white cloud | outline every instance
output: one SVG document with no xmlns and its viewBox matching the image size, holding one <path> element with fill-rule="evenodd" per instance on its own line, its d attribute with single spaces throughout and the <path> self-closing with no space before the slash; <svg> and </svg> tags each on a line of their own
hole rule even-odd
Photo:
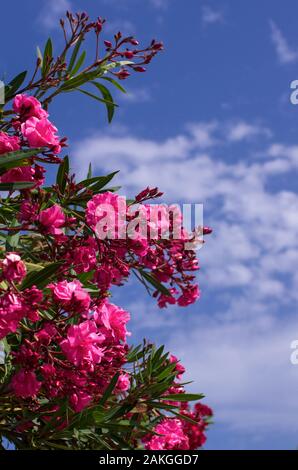
<svg viewBox="0 0 298 470">
<path fill-rule="evenodd" d="M 209 25 L 218 23 L 222 23 L 224 20 L 224 15 L 222 11 L 213 9 L 209 6 L 206 5 L 202 7 L 202 21 L 204 25 Z"/>
<path fill-rule="evenodd" d="M 185 365 L 190 372 L 187 378 L 195 379 L 194 390 L 198 390 L 198 383 L 207 397 L 207 402 L 214 407 L 216 416 L 216 423 L 222 423 L 245 434 L 254 433 L 263 434 L 272 430 L 281 431 L 295 432 L 298 409 L 296 394 L 298 383 L 298 368 L 290 364 L 290 345 L 298 331 L 298 319 L 285 322 L 281 317 L 278 321 L 270 316 L 267 321 L 259 321 L 257 316 L 247 320 L 223 321 L 218 318 L 212 320 L 209 316 L 200 316 L 196 326 L 181 328 L 179 332 L 172 336 L 168 344 Z"/>
<path fill-rule="evenodd" d="M 39 21 L 45 28 L 50 29 L 55 28 L 59 26 L 59 19 L 64 16 L 67 10 L 71 11 L 72 5 L 70 0 L 56 0 L 54 1 L 46 0 L 39 16 Z"/>
<path fill-rule="evenodd" d="M 121 95 L 119 95 L 119 98 L 124 101 L 131 103 L 142 103 L 146 102 L 151 101 L 152 97 L 150 92 L 151 91 L 145 88 L 136 88 L 132 91 L 129 91 L 128 90 L 126 94 L 121 93 Z"/>
<path fill-rule="evenodd" d="M 271 38 L 276 50 L 277 56 L 281 64 L 293 63 L 298 61 L 298 48 L 292 48 L 288 43 L 286 39 L 281 31 L 273 21 L 270 21 L 271 33 Z"/>
<path fill-rule="evenodd" d="M 137 329 L 152 338 L 162 335 L 173 352 L 182 358 L 189 370 L 189 376 L 195 379 L 195 389 L 206 393 L 208 402 L 215 408 L 217 422 L 234 429 L 240 430 L 242 435 L 255 432 L 262 434 L 295 429 L 297 411 L 296 392 L 298 384 L 298 369 L 290 364 L 290 343 L 298 334 L 298 320 L 293 319 L 298 299 L 298 276 L 296 272 L 298 257 L 298 195 L 288 189 L 288 176 L 293 178 L 297 169 L 298 146 L 272 142 L 268 147 L 268 139 L 272 135 L 269 129 L 258 124 L 241 121 L 227 122 L 210 121 L 189 124 L 185 131 L 161 141 L 137 137 L 125 129 L 115 133 L 95 135 L 80 142 L 75 147 L 75 167 L 80 172 L 91 161 L 96 171 L 109 172 L 120 167 L 122 171 L 118 179 L 129 195 L 135 194 L 148 185 L 161 187 L 171 202 L 204 202 L 206 223 L 213 226 L 214 232 L 199 254 L 202 271 L 199 275 L 203 296 L 211 295 L 215 301 L 204 315 L 200 303 L 183 312 L 171 308 L 164 312 L 151 307 L 153 303 L 134 300 L 128 307 L 135 319 L 132 331 Z M 244 141 L 248 158 L 226 158 L 235 153 L 235 142 L 239 153 L 239 141 Z M 271 178 L 280 176 L 279 190 L 271 190 Z M 255 145 L 265 149 L 256 154 Z"/>
<path fill-rule="evenodd" d="M 168 6 L 169 0 L 150 0 L 151 3 L 155 8 L 160 9 L 164 9 Z"/>
<path fill-rule="evenodd" d="M 244 121 L 240 121 L 235 123 L 235 125 L 231 125 L 228 131 L 228 139 L 235 142 L 245 140 L 262 134 L 269 137 L 272 135 L 269 129 L 265 127 L 259 125 L 248 123 Z"/>
</svg>

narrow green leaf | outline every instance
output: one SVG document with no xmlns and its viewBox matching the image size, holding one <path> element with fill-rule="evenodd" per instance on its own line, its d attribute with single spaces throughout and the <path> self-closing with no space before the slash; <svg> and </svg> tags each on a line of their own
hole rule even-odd
<svg viewBox="0 0 298 470">
<path fill-rule="evenodd" d="M 170 401 L 186 402 L 191 401 L 196 401 L 200 400 L 205 397 L 204 396 L 203 394 L 187 394 L 181 393 L 183 394 L 171 394 L 160 397 L 160 399 Z"/>
<path fill-rule="evenodd" d="M 95 186 L 97 190 L 101 189 L 108 184 L 119 171 L 120 170 L 113 172 L 105 176 L 94 177 L 92 178 L 88 178 L 80 182 L 80 186 L 81 185 L 88 188 L 92 190 Z"/>
<path fill-rule="evenodd" d="M 72 53 L 67 71 L 69 74 L 72 70 L 74 65 L 80 48 L 84 37 L 82 34 L 77 41 L 74 48 Z"/>
<path fill-rule="evenodd" d="M 50 67 L 50 62 L 53 56 L 53 48 L 51 39 L 49 38 L 47 41 L 44 51 L 43 57 L 42 72 L 42 76 L 45 77 Z"/>
<path fill-rule="evenodd" d="M 20 87 L 24 81 L 26 77 L 27 73 L 27 71 L 23 71 L 11 80 L 5 88 L 5 98 L 7 102 L 9 98 L 16 93 L 16 92 Z"/>
<path fill-rule="evenodd" d="M 155 278 L 152 275 L 141 269 L 139 269 L 139 271 L 143 278 L 147 281 L 153 286 L 154 286 L 156 290 L 157 290 L 163 294 L 169 296 L 171 296 L 171 294 L 167 288 Z"/>
<path fill-rule="evenodd" d="M 13 183 L 0 183 L 0 191 L 14 191 L 18 190 L 27 189 L 31 188 L 35 186 L 35 183 L 33 182 L 17 182 Z"/>
<path fill-rule="evenodd" d="M 77 62 L 74 67 L 70 74 L 70 76 L 72 76 L 76 75 L 76 74 L 82 66 L 85 60 L 86 56 L 86 51 L 83 51 Z"/>
<path fill-rule="evenodd" d="M 100 406 L 104 405 L 111 395 L 113 391 L 117 384 L 120 373 L 116 373 L 114 377 L 112 379 L 110 383 L 106 389 L 102 397 L 98 403 Z"/>
<path fill-rule="evenodd" d="M 113 100 L 113 98 L 109 90 L 103 85 L 102 84 L 95 81 L 90 82 L 100 91 L 102 95 L 104 100 L 106 101 L 106 105 L 108 118 L 109 123 L 112 121 L 114 113 L 115 107 L 116 106 Z"/>
<path fill-rule="evenodd" d="M 102 79 L 107 81 L 111 83 L 119 90 L 123 93 L 127 93 L 127 92 L 124 87 L 121 86 L 116 80 L 111 78 L 112 77 L 106 77 L 104 76 L 100 78 L 102 78 Z"/>
<path fill-rule="evenodd" d="M 49 283 L 49 279 L 55 274 L 61 265 L 61 262 L 56 262 L 47 266 L 40 271 L 41 270 L 35 271 L 33 271 L 28 274 L 27 275 L 22 284 L 21 289 L 22 290 L 29 288 L 35 285 L 39 288 L 43 288 L 44 287 Z"/>
<path fill-rule="evenodd" d="M 62 194 L 63 194 L 66 186 L 66 176 L 68 175 L 69 171 L 69 160 L 68 156 L 65 156 L 63 160 L 59 166 L 58 172 L 57 173 L 56 182 Z"/>
<path fill-rule="evenodd" d="M 32 149 L 16 151 L 15 152 L 11 152 L 1 155 L 0 160 L 0 168 L 11 168 L 17 166 L 18 166 L 19 162 L 26 159 L 36 155 L 44 150 L 43 148 L 32 148 Z M 17 163 L 16 165 L 14 164 Z"/>
<path fill-rule="evenodd" d="M 92 176 L 92 166 L 90 161 L 87 174 L 87 179 L 90 179 Z"/>
</svg>

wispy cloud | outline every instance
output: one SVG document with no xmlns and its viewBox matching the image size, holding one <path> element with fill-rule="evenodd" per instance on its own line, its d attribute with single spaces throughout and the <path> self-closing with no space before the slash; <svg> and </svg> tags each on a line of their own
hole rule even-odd
<svg viewBox="0 0 298 470">
<path fill-rule="evenodd" d="M 283 34 L 274 21 L 270 20 L 271 34 L 271 38 L 274 45 L 279 62 L 283 64 L 293 63 L 298 61 L 298 49 L 294 48 L 289 45 L 287 40 Z"/>
<path fill-rule="evenodd" d="M 267 128 L 263 126 L 258 124 L 254 124 L 243 121 L 239 121 L 229 126 L 227 137 L 229 141 L 237 142 L 253 138 L 257 136 L 262 135 L 269 137 L 271 137 L 271 131 Z"/>
<path fill-rule="evenodd" d="M 150 0 L 150 2 L 155 8 L 159 9 L 163 9 L 167 8 L 169 1 L 170 0 Z"/>
<path fill-rule="evenodd" d="M 60 17 L 64 16 L 65 12 L 72 9 L 72 5 L 70 0 L 54 0 L 56 1 L 45 0 L 40 14 L 38 19 L 42 26 L 47 29 L 51 29 L 55 28 L 59 25 L 59 21 Z"/>
<path fill-rule="evenodd" d="M 214 233 L 199 254 L 203 272 L 199 277 L 204 297 L 212 296 L 217 302 L 207 302 L 207 306 L 196 305 L 185 312 L 178 312 L 171 308 L 164 312 L 157 311 L 154 304 L 146 301 L 132 299 L 127 307 L 135 320 L 131 330 L 138 330 L 140 336 L 149 334 L 167 342 L 167 347 L 180 357 L 188 368 L 190 377 L 195 379 L 195 388 L 207 394 L 208 401 L 215 409 L 217 423 L 238 431 L 233 436 L 268 435 L 296 430 L 298 371 L 290 362 L 290 343 L 298 334 L 298 322 L 295 316 L 298 298 L 298 278 L 295 267 L 298 262 L 298 194 L 288 188 L 288 176 L 298 174 L 298 146 L 272 142 L 267 146 L 272 134 L 264 125 L 245 121 L 221 122 L 215 121 L 192 123 L 182 132 L 160 141 L 137 136 L 127 130 L 112 134 L 94 135 L 77 143 L 74 156 L 76 169 L 80 172 L 91 161 L 95 170 L 110 172 L 112 167 L 121 170 L 119 180 L 131 196 L 147 185 L 158 185 L 172 202 L 204 202 L 207 210 L 205 216 L 214 228 Z M 233 155 L 240 141 L 245 141 L 245 147 L 252 158 L 232 160 L 224 158 L 230 151 Z M 271 190 L 271 177 L 279 178 L 280 189 Z M 263 148 L 262 158 L 255 159 L 255 146 Z"/>
<path fill-rule="evenodd" d="M 149 90 L 145 88 L 136 88 L 131 91 L 127 91 L 127 92 L 128 93 L 119 95 L 119 98 L 127 102 L 132 103 L 142 103 L 146 102 L 151 101 L 152 97 L 150 90 Z"/>
<path fill-rule="evenodd" d="M 220 10 L 216 10 L 210 7 L 211 6 L 204 5 L 202 8 L 202 21 L 204 25 L 209 25 L 219 23 L 223 23 L 224 21 L 224 15 L 222 11 Z"/>
</svg>

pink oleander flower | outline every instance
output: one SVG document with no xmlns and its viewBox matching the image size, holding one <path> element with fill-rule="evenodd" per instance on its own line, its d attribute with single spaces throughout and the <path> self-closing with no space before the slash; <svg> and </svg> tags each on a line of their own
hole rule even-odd
<svg viewBox="0 0 298 470">
<path fill-rule="evenodd" d="M 10 333 L 14 333 L 17 329 L 20 321 L 24 315 L 24 311 L 22 302 L 20 297 L 21 296 L 8 292 L 0 298 L 0 339 L 1 339 Z"/>
<path fill-rule="evenodd" d="M 55 203 L 53 206 L 40 212 L 38 219 L 45 233 L 56 235 L 60 235 L 64 233 L 63 232 L 60 227 L 62 227 L 65 223 L 65 216 L 60 206 Z"/>
<path fill-rule="evenodd" d="M 24 94 L 19 94 L 14 98 L 13 105 L 13 109 L 15 113 L 19 115 L 22 121 L 26 120 L 32 117 L 35 117 L 39 119 L 46 118 L 48 117 L 48 113 L 43 109 L 41 104 L 35 97 Z"/>
<path fill-rule="evenodd" d="M 82 391 L 76 391 L 78 392 L 72 394 L 70 397 L 70 403 L 73 408 L 75 412 L 80 412 L 89 405 L 92 399 L 92 396 Z"/>
<path fill-rule="evenodd" d="M 116 389 L 120 392 L 124 392 L 130 388 L 130 378 L 129 374 L 125 373 L 122 373 L 119 377 L 117 383 Z"/>
<path fill-rule="evenodd" d="M 182 290 L 182 294 L 178 299 L 178 305 L 181 306 L 187 306 L 193 303 L 199 298 L 200 294 L 200 293 L 198 285 L 192 285 L 187 288 Z"/>
<path fill-rule="evenodd" d="M 81 246 L 76 248 L 73 252 L 69 254 L 74 266 L 75 271 L 78 273 L 88 272 L 95 268 L 96 264 L 96 252 L 93 246 Z"/>
<path fill-rule="evenodd" d="M 18 373 L 14 375 L 12 380 L 11 385 L 15 394 L 23 398 L 27 398 L 36 396 L 41 387 L 41 382 L 38 381 L 34 372 L 21 369 Z"/>
<path fill-rule="evenodd" d="M 161 436 L 154 435 L 154 436 L 145 439 L 145 445 L 146 449 L 151 450 L 189 450 L 189 442 L 188 438 L 183 431 L 183 425 L 180 419 L 168 418 L 164 418 L 162 422 L 157 425 L 154 429 L 155 432 L 161 435 Z"/>
<path fill-rule="evenodd" d="M 80 313 L 88 311 L 91 301 L 90 296 L 87 291 L 82 288 L 82 284 L 77 280 L 69 282 L 65 280 L 54 284 L 54 283 L 47 286 L 52 290 L 53 294 L 55 300 L 61 303 L 63 307 L 67 310 L 75 310 Z"/>
<path fill-rule="evenodd" d="M 57 334 L 57 330 L 55 326 L 49 323 L 47 323 L 43 328 L 34 335 L 40 343 L 48 345 L 51 341 Z"/>
<path fill-rule="evenodd" d="M 124 341 L 126 340 L 126 336 L 130 333 L 127 332 L 126 325 L 130 318 L 130 314 L 126 311 L 115 305 L 106 301 L 94 312 L 94 319 L 98 325 L 102 324 L 107 331 L 111 334 L 114 339 Z"/>
<path fill-rule="evenodd" d="M 116 234 L 120 239 L 123 232 L 123 237 L 125 237 L 126 231 L 126 198 L 110 192 L 104 192 L 106 193 L 96 195 L 87 203 L 86 216 L 87 223 L 96 231 L 97 236 L 101 239 L 108 237 L 109 238 L 116 238 Z"/>
<path fill-rule="evenodd" d="M 185 367 L 182 365 L 181 365 L 176 356 L 172 355 L 170 355 L 170 362 L 172 363 L 176 363 L 175 371 L 178 372 L 177 377 L 177 379 L 181 379 L 183 373 L 184 375 L 185 371 Z"/>
<path fill-rule="evenodd" d="M 67 339 L 62 340 L 60 344 L 62 350 L 69 361 L 78 366 L 85 362 L 93 364 L 99 364 L 104 353 L 102 348 L 97 345 L 100 344 L 104 341 L 104 336 L 98 332 L 98 329 L 94 321 L 86 320 L 80 324 L 70 326 L 67 333 Z"/>
<path fill-rule="evenodd" d="M 52 149 L 55 154 L 60 153 L 61 147 L 59 138 L 56 134 L 58 129 L 46 118 L 39 119 L 36 117 L 31 117 L 21 125 L 21 130 L 24 137 L 27 138 L 30 147 L 48 147 Z"/>
<path fill-rule="evenodd" d="M 14 151 L 19 150 L 20 146 L 19 139 L 17 136 L 10 136 L 4 132 L 0 132 L 0 155 L 3 154 Z"/>
<path fill-rule="evenodd" d="M 2 270 L 2 274 L 3 278 L 9 282 L 14 282 L 18 283 L 22 281 L 26 275 L 27 270 L 25 265 L 20 256 L 16 253 L 8 253 L 4 259 L 1 264 Z"/>
<path fill-rule="evenodd" d="M 35 177 L 35 169 L 30 166 L 25 166 L 23 167 L 17 167 L 9 170 L 2 175 L 1 174 L 0 179 L 1 183 L 27 182 L 35 182 L 34 175 Z"/>
</svg>

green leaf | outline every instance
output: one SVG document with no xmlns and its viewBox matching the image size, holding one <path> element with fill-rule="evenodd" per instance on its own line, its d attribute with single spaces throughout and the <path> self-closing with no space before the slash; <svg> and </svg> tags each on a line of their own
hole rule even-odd
<svg viewBox="0 0 298 470">
<path fill-rule="evenodd" d="M 82 34 L 77 41 L 73 50 L 70 60 L 69 65 L 67 69 L 67 73 L 70 73 L 72 70 L 74 65 L 80 48 L 84 37 Z"/>
<path fill-rule="evenodd" d="M 171 297 L 171 294 L 167 288 L 155 278 L 152 275 L 141 269 L 139 269 L 139 271 L 143 278 L 147 281 L 153 286 L 154 286 L 156 290 L 157 290 L 163 294 Z"/>
<path fill-rule="evenodd" d="M 97 77 L 99 72 L 97 70 L 90 72 L 83 72 L 76 76 L 65 81 L 61 87 L 58 89 L 62 92 L 70 91 L 77 88 L 87 82 L 91 81 Z"/>
<path fill-rule="evenodd" d="M 32 287 L 34 285 L 35 285 L 39 288 L 43 288 L 44 287 L 48 284 L 49 280 L 57 271 L 61 265 L 63 263 L 59 262 L 55 262 L 55 263 L 50 264 L 41 270 L 29 272 L 23 282 L 21 288 L 21 290 Z"/>
<path fill-rule="evenodd" d="M 27 73 L 27 71 L 23 71 L 11 80 L 5 88 L 5 95 L 6 101 L 13 95 L 16 93 L 16 92 L 20 87 L 24 81 L 26 77 Z"/>
<path fill-rule="evenodd" d="M 187 402 L 192 401 L 196 401 L 200 400 L 205 397 L 204 396 L 203 394 L 187 394 L 181 393 L 183 394 L 171 394 L 164 396 L 160 397 L 160 399 L 170 401 Z"/>
<path fill-rule="evenodd" d="M 134 64 L 134 62 L 126 60 L 121 60 L 123 61 L 112 62 L 102 66 L 102 68 L 104 71 L 108 71 L 115 68 L 124 67 L 128 65 L 130 65 Z"/>
<path fill-rule="evenodd" d="M 32 148 L 32 149 L 16 151 L 15 152 L 11 152 L 1 155 L 0 162 L 0 168 L 12 168 L 18 166 L 19 162 L 21 161 L 34 156 L 43 151 L 45 149 L 41 148 Z"/>
<path fill-rule="evenodd" d="M 56 182 L 62 194 L 64 193 L 66 185 L 66 176 L 68 175 L 69 171 L 69 160 L 68 156 L 65 156 L 63 160 L 59 166 L 58 172 L 57 173 Z"/>
<path fill-rule="evenodd" d="M 105 86 L 100 83 L 94 81 L 90 82 L 100 91 L 106 103 L 107 113 L 108 117 L 108 121 L 109 123 L 112 121 L 116 104 L 114 103 L 113 98 L 110 92 Z"/>
<path fill-rule="evenodd" d="M 141 345 L 139 345 L 136 347 L 131 349 L 128 353 L 126 357 L 126 360 L 128 363 L 135 362 L 141 357 L 143 356 L 143 351 L 139 351 L 141 350 Z"/>
<path fill-rule="evenodd" d="M 108 400 L 117 384 L 120 373 L 116 373 L 112 379 L 110 383 L 106 389 L 102 397 L 98 403 L 101 406 L 103 406 L 106 402 Z"/>
<path fill-rule="evenodd" d="M 19 244 L 20 234 L 19 232 L 15 232 L 10 235 L 7 236 L 6 241 L 6 251 L 13 251 L 17 248 Z M 11 226 L 13 227 L 17 227 L 18 226 L 18 222 L 15 218 L 12 222 Z"/>
<path fill-rule="evenodd" d="M 35 186 L 36 183 L 32 182 L 18 182 L 14 183 L 0 183 L 0 191 L 13 191 L 31 188 Z"/>
<path fill-rule="evenodd" d="M 90 179 L 92 176 L 92 166 L 90 161 L 87 174 L 87 179 Z"/>
<path fill-rule="evenodd" d="M 42 70 L 42 76 L 45 77 L 50 67 L 51 60 L 53 56 L 53 48 L 51 39 L 49 38 L 47 41 L 44 51 L 43 57 Z"/>
<path fill-rule="evenodd" d="M 90 189 L 94 190 L 95 187 L 97 191 L 101 189 L 108 184 L 119 171 L 120 170 L 113 172 L 105 176 L 103 176 L 88 178 L 80 182 L 79 184 Z"/>
<path fill-rule="evenodd" d="M 110 123 L 113 116 L 114 111 L 114 107 L 118 107 L 118 105 L 114 103 L 103 98 L 101 98 L 94 94 L 89 92 L 89 91 L 81 89 L 82 88 L 77 88 L 77 92 L 78 91 L 100 102 L 105 104 L 107 108 L 108 114 L 108 119 Z M 111 107 L 113 108 L 113 112 L 111 112 Z"/>
<path fill-rule="evenodd" d="M 124 87 L 123 87 L 115 80 L 110 77 L 101 77 L 102 79 L 107 81 L 111 83 L 119 90 L 123 93 L 127 93 Z"/>
<path fill-rule="evenodd" d="M 82 53 L 70 74 L 70 76 L 74 76 L 79 70 L 83 64 L 85 60 L 86 56 L 86 51 L 83 51 Z"/>
</svg>

